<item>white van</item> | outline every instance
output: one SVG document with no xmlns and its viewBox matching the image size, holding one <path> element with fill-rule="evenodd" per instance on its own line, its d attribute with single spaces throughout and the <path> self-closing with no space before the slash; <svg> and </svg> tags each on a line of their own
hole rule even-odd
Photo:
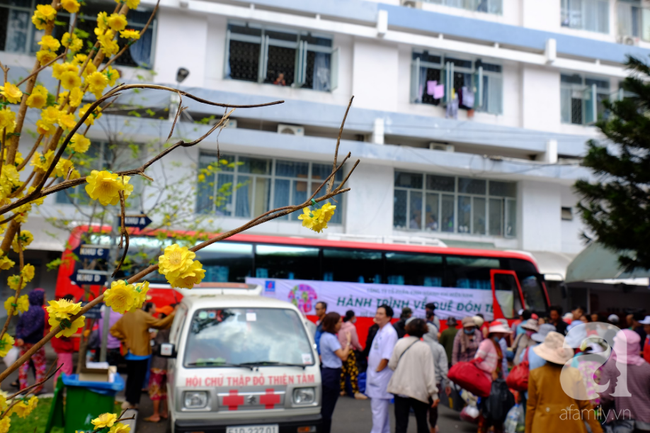
<svg viewBox="0 0 650 433">
<path fill-rule="evenodd" d="M 170 344 L 161 346 L 161 356 L 168 356 L 168 402 L 172 432 L 239 433 L 296 433 L 319 432 L 321 428 L 321 380 L 318 357 L 313 340 L 306 327 L 306 320 L 292 304 L 260 296 L 261 288 L 253 285 L 233 284 L 231 289 L 203 289 L 185 290 L 170 332 Z"/>
</svg>

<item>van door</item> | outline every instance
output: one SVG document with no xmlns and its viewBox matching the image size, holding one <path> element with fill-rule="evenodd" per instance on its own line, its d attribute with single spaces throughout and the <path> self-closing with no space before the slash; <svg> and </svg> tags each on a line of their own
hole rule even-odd
<svg viewBox="0 0 650 433">
<path fill-rule="evenodd" d="M 522 304 L 523 297 L 521 287 L 517 276 L 514 271 L 492 269 L 490 273 L 493 298 L 493 310 L 495 319 L 503 318 L 508 319 L 513 319 L 517 317 L 517 312 L 522 308 Z"/>
<path fill-rule="evenodd" d="M 187 314 L 187 307 L 183 304 L 179 304 L 175 317 L 170 330 L 169 342 L 174 344 L 177 352 L 181 343 L 181 339 L 183 327 Z M 168 406 L 169 410 L 174 407 L 175 389 L 176 385 L 175 381 L 176 365 L 176 358 L 169 358 L 167 361 L 167 386 Z"/>
</svg>

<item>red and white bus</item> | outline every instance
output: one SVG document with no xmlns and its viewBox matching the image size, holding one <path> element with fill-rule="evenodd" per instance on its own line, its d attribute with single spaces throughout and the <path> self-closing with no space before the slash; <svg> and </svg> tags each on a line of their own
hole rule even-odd
<svg viewBox="0 0 650 433">
<path fill-rule="evenodd" d="M 342 282 L 371 285 L 404 286 L 402 291 L 435 287 L 449 291 L 475 293 L 491 291 L 494 318 L 514 319 L 518 309 L 526 308 L 539 314 L 545 314 L 549 305 L 549 299 L 544 282 L 532 257 L 523 252 L 396 244 L 326 240 L 322 239 L 239 234 L 214 244 L 196 253 L 206 272 L 203 287 L 210 283 L 231 282 L 244 283 L 248 279 Z M 73 249 L 79 245 L 81 236 L 89 227 L 78 227 L 71 236 L 57 279 L 56 297 L 72 293 L 78 300 L 83 294 L 83 289 L 69 280 L 81 263 L 69 259 Z M 130 239 L 130 257 L 137 256 L 136 252 L 149 252 L 148 259 L 156 256 L 156 252 L 174 241 L 171 236 L 162 240 L 152 232 L 134 232 Z M 151 301 L 159 305 L 168 305 L 180 301 L 181 295 L 173 289 L 151 288 Z M 91 244 L 109 244 L 109 236 L 96 233 L 91 235 Z M 156 272 L 146 278 L 151 284 L 166 284 L 163 276 Z M 372 317 L 357 317 L 361 335 L 370 323 Z M 147 263 L 136 264 L 119 278 L 125 278 L 143 268 Z M 94 295 L 98 293 L 99 287 L 92 287 Z"/>
</svg>

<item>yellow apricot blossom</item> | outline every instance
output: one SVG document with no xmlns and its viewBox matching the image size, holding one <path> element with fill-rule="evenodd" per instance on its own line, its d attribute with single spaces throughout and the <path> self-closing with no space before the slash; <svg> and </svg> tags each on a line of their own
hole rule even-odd
<svg viewBox="0 0 650 433">
<path fill-rule="evenodd" d="M 118 423 L 111 427 L 108 433 L 130 433 L 130 427 L 128 424 Z"/>
<path fill-rule="evenodd" d="M 114 86 L 116 81 L 120 78 L 120 75 L 118 71 L 109 66 L 104 72 L 105 75 L 108 81 L 108 86 Z"/>
<path fill-rule="evenodd" d="M 136 9 L 138 6 L 140 2 L 140 0 L 126 0 L 125 2 L 128 8 L 131 9 Z M 116 3 L 120 4 L 124 2 L 123 0 L 115 0 L 116 2 Z"/>
<path fill-rule="evenodd" d="M 102 96 L 104 89 L 108 84 L 108 79 L 102 72 L 96 71 L 86 77 L 86 83 L 89 87 L 89 91 L 95 95 L 98 99 Z"/>
<path fill-rule="evenodd" d="M 134 311 L 141 308 L 145 302 L 147 298 L 147 293 L 149 289 L 149 281 L 144 282 L 135 286 L 134 295 L 134 302 L 132 308 L 128 311 Z"/>
<path fill-rule="evenodd" d="M 119 176 L 115 173 L 111 173 L 107 171 L 101 171 L 93 170 L 90 175 L 86 179 L 87 183 L 85 190 L 92 200 L 99 200 L 100 203 L 105 206 L 109 204 L 116 205 L 119 201 L 119 192 L 123 192 L 126 198 L 130 195 L 133 190 L 133 185 L 129 185 L 130 176 Z"/>
<path fill-rule="evenodd" d="M 22 280 L 20 276 L 21 275 L 12 275 L 7 278 L 7 286 L 13 290 L 18 290 L 19 286 L 21 290 L 26 286 L 26 283 L 23 278 Z"/>
<path fill-rule="evenodd" d="M 108 21 L 107 23 L 108 16 L 107 12 L 99 12 L 97 18 L 97 27 L 95 30 L 95 34 L 99 36 L 101 34 L 107 29 L 108 29 Z M 100 32 L 97 31 L 99 30 Z"/>
<path fill-rule="evenodd" d="M 22 400 L 11 408 L 11 414 L 15 414 L 21 418 L 26 418 L 36 407 L 38 403 L 38 399 L 36 396 L 32 396 L 28 401 Z"/>
<path fill-rule="evenodd" d="M 163 255 L 159 256 L 159 273 L 160 273 L 166 276 L 171 275 L 178 275 L 188 269 L 189 269 L 196 255 L 195 253 L 191 251 L 186 247 L 182 247 L 177 244 L 173 244 L 165 248 Z"/>
<path fill-rule="evenodd" d="M 36 10 L 32 17 L 32 21 L 35 26 L 38 30 L 44 30 L 48 22 L 54 20 L 56 16 L 56 10 L 52 6 L 48 5 L 42 5 L 40 4 L 36 6 Z"/>
<path fill-rule="evenodd" d="M 19 103 L 23 95 L 22 91 L 15 85 L 5 81 L 4 86 L 0 86 L 0 94 L 5 97 L 8 102 L 14 104 Z"/>
<path fill-rule="evenodd" d="M 69 13 L 76 13 L 79 11 L 80 5 L 77 0 L 60 0 L 60 3 L 63 8 Z"/>
<path fill-rule="evenodd" d="M 105 291 L 104 296 L 104 301 L 106 305 L 111 307 L 117 313 L 123 314 L 134 307 L 135 299 L 135 287 L 123 280 L 119 280 L 111 282 L 111 288 Z"/>
<path fill-rule="evenodd" d="M 200 283 L 205 276 L 206 271 L 202 268 L 202 264 L 198 261 L 193 261 L 189 268 L 182 272 L 178 275 L 166 276 L 167 279 L 171 286 L 177 288 L 181 288 L 192 289 L 195 285 Z"/>
<path fill-rule="evenodd" d="M 69 48 L 68 49 L 73 52 L 77 52 L 83 48 L 83 40 L 78 37 L 74 34 L 71 35 L 69 32 L 65 32 L 61 39 L 62 46 Z"/>
<path fill-rule="evenodd" d="M 69 145 L 72 150 L 77 153 L 84 153 L 88 150 L 91 143 L 89 139 L 79 133 L 75 133 L 72 138 Z"/>
<path fill-rule="evenodd" d="M 73 303 L 64 299 L 61 299 L 57 301 L 50 301 L 47 310 L 49 317 L 48 323 L 53 327 L 61 325 L 62 330 L 56 334 L 57 338 L 63 335 L 63 336 L 68 337 L 72 335 L 81 327 L 85 325 L 85 316 L 80 316 L 73 322 L 70 321 L 71 317 L 79 313 L 81 309 L 81 303 Z"/>
<path fill-rule="evenodd" d="M 77 122 L 75 118 L 75 115 L 71 113 L 61 113 L 59 117 L 58 122 L 59 126 L 66 130 L 71 130 L 75 126 Z"/>
<path fill-rule="evenodd" d="M 33 88 L 31 95 L 28 98 L 26 102 L 28 107 L 33 108 L 40 109 L 44 107 L 47 102 L 48 91 L 43 85 L 38 85 Z"/>
<path fill-rule="evenodd" d="M 15 121 L 15 113 L 9 108 L 7 107 L 1 110 L 0 111 L 0 129 L 3 129 L 12 125 Z"/>
<path fill-rule="evenodd" d="M 13 346 L 15 342 L 14 338 L 12 337 L 7 333 L 5 333 L 0 340 L 0 357 L 5 357 L 9 351 Z"/>
<path fill-rule="evenodd" d="M 110 413 L 104 413 L 97 418 L 92 420 L 91 422 L 95 427 L 95 429 L 102 429 L 108 427 L 112 427 L 117 420 L 118 419 L 117 415 Z"/>
<path fill-rule="evenodd" d="M 4 304 L 5 309 L 8 313 L 13 310 L 12 315 L 17 315 L 26 311 L 29 309 L 29 301 L 27 295 L 23 295 L 18 298 L 17 302 L 14 296 L 8 297 Z"/>
<path fill-rule="evenodd" d="M 1 257 L 0 258 L 0 270 L 7 270 L 12 268 L 15 264 L 15 262 L 10 259 L 5 255 Z"/>
<path fill-rule="evenodd" d="M 22 275 L 24 280 L 28 282 L 32 281 L 35 275 L 35 268 L 34 266 L 30 264 L 26 264 L 23 268 L 21 272 L 21 276 Z"/>
<path fill-rule="evenodd" d="M 321 233 L 323 229 L 328 228 L 327 224 L 335 213 L 336 206 L 332 205 L 329 203 L 325 203 L 321 208 L 317 209 L 303 208 L 303 214 L 297 218 L 302 221 L 302 226 L 310 229 L 318 233 Z"/>
<path fill-rule="evenodd" d="M 12 247 L 15 253 L 19 253 L 20 249 L 19 248 L 18 241 L 19 239 L 21 244 L 24 251 L 28 245 L 30 245 L 34 238 L 32 234 L 29 230 L 23 230 L 15 236 L 12 243 Z"/>
<path fill-rule="evenodd" d="M 36 54 L 37 59 L 39 62 L 41 66 L 43 66 L 49 63 L 57 57 L 57 54 L 51 51 L 47 50 L 39 50 Z"/>
<path fill-rule="evenodd" d="M 140 36 L 140 31 L 135 30 L 131 29 L 127 29 L 120 32 L 120 37 L 127 39 L 135 40 L 139 40 Z"/>
<path fill-rule="evenodd" d="M 4 418 L 0 419 L 0 433 L 8 433 L 9 430 L 11 425 L 11 420 L 9 416 L 5 416 Z"/>
<path fill-rule="evenodd" d="M 77 74 L 79 73 L 79 69 L 78 65 L 68 62 L 63 63 L 54 63 L 52 66 L 53 71 L 52 74 L 53 78 L 60 80 L 62 76 L 65 72 L 73 72 Z"/>
<path fill-rule="evenodd" d="M 76 72 L 69 71 L 62 74 L 60 81 L 63 88 L 67 90 L 71 90 L 81 85 L 81 79 Z"/>
<path fill-rule="evenodd" d="M 99 119 L 102 115 L 102 111 L 101 107 L 96 107 L 92 113 L 92 114 L 88 116 L 84 122 L 87 125 L 93 125 L 95 120 L 95 119 Z M 85 106 L 79 109 L 79 116 L 82 117 L 86 114 L 87 110 L 90 109 L 90 108 L 92 104 L 86 104 Z"/>
<path fill-rule="evenodd" d="M 61 45 L 59 41 L 55 38 L 50 35 L 44 35 L 38 43 L 38 45 L 40 45 L 42 50 L 44 50 L 57 51 L 60 47 Z"/>
<path fill-rule="evenodd" d="M 125 16 L 121 14 L 117 13 L 112 13 L 107 19 L 107 24 L 113 31 L 117 32 L 126 29 L 127 21 Z"/>
</svg>

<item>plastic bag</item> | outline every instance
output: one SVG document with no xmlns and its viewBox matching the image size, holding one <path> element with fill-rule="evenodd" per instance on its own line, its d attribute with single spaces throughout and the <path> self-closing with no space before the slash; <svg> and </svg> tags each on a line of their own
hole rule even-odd
<svg viewBox="0 0 650 433">
<path fill-rule="evenodd" d="M 10 367 L 18 358 L 20 351 L 19 347 L 13 346 L 8 352 L 6 356 L 2 359 L 7 367 Z"/>
<path fill-rule="evenodd" d="M 483 414 L 486 419 L 499 423 L 503 423 L 506 419 L 508 412 L 515 404 L 514 396 L 508 388 L 505 381 L 501 379 L 493 381 L 490 395 L 484 400 L 485 404 L 483 406 Z"/>
<path fill-rule="evenodd" d="M 461 410 L 460 417 L 462 420 L 474 423 L 478 423 L 479 413 L 479 409 L 475 406 L 470 405 L 466 406 Z"/>
<path fill-rule="evenodd" d="M 519 404 L 517 404 L 511 408 L 507 415 L 504 425 L 504 433 L 523 433 L 525 430 L 525 420 L 523 407 Z"/>
</svg>

